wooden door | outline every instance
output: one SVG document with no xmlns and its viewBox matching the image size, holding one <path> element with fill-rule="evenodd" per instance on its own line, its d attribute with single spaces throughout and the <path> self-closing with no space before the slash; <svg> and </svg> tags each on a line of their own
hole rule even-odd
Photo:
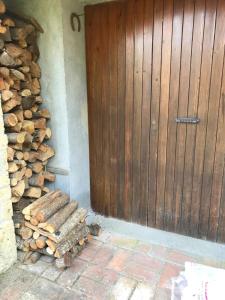
<svg viewBox="0 0 225 300">
<path fill-rule="evenodd" d="M 86 7 L 86 43 L 90 147 L 91 195 L 93 209 L 99 213 L 166 230 L 212 240 L 225 241 L 225 180 L 224 171 L 225 137 L 225 75 L 224 62 L 225 28 L 225 0 L 128 0 L 96 5 Z"/>
</svg>

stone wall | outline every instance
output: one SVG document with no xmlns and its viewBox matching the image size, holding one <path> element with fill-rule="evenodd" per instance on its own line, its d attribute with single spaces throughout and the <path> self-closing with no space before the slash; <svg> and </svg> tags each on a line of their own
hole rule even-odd
<svg viewBox="0 0 225 300">
<path fill-rule="evenodd" d="M 17 255 L 16 252 L 16 247 L 14 229 L 12 218 L 11 189 L 10 191 L 9 181 L 7 159 L 7 138 L 4 132 L 4 128 L 1 105 L 0 108 L 0 273 L 6 271 L 16 260 Z"/>
</svg>

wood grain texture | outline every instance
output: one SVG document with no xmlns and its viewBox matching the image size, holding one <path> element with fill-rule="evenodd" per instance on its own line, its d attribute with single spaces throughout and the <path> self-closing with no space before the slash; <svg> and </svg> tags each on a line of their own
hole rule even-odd
<svg viewBox="0 0 225 300">
<path fill-rule="evenodd" d="M 204 159 L 205 136 L 206 132 L 206 124 L 208 108 L 208 102 L 211 74 L 212 54 L 213 56 L 214 38 L 216 17 L 217 5 L 216 1 L 206 0 L 206 8 L 205 23 L 202 56 L 201 74 L 199 90 L 198 115 L 199 119 L 201 120 L 196 129 L 196 139 L 195 154 L 193 171 L 192 200 L 190 224 L 190 234 L 193 236 L 198 236 L 198 229 L 200 208 L 201 188 Z"/>
<path fill-rule="evenodd" d="M 86 41 L 90 151 L 91 192 L 92 206 L 96 212 L 149 226 L 212 240 L 225 241 L 225 185 L 224 166 L 225 144 L 223 137 L 225 128 L 224 122 L 225 108 L 224 54 L 225 34 L 225 4 L 223 0 L 120 0 L 113 2 L 89 6 L 85 8 L 86 29 Z M 198 124 L 184 124 L 175 122 L 177 117 L 193 117 L 201 119 Z"/>
</svg>

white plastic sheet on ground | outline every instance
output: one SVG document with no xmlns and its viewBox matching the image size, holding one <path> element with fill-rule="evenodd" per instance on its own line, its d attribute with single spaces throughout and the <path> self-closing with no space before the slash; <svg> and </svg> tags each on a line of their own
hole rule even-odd
<svg viewBox="0 0 225 300">
<path fill-rule="evenodd" d="M 189 262 L 185 262 L 185 271 L 180 273 L 180 275 L 172 280 L 172 293 L 171 300 L 225 300 L 225 270 L 206 266 L 193 263 Z"/>
</svg>

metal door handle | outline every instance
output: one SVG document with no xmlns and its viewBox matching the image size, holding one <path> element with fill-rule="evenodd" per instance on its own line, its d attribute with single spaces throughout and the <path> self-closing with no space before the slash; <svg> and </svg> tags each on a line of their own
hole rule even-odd
<svg viewBox="0 0 225 300">
<path fill-rule="evenodd" d="M 200 119 L 195 117 L 178 117 L 180 118 L 176 118 L 176 123 L 180 123 L 193 124 L 198 124 L 200 121 Z"/>
</svg>

